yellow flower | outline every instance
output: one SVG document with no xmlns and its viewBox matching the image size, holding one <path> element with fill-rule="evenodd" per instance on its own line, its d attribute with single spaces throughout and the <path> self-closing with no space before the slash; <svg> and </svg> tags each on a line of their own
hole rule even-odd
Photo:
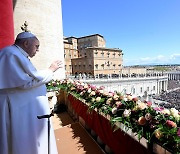
<svg viewBox="0 0 180 154">
<path fill-rule="evenodd" d="M 145 125 L 146 124 L 146 120 L 145 117 L 141 116 L 140 118 L 139 116 L 138 123 L 140 125 Z"/>
<path fill-rule="evenodd" d="M 159 130 L 161 129 L 156 129 L 154 133 L 155 133 L 155 137 L 158 139 L 161 139 L 159 138 L 163 137 L 163 135 L 161 131 Z"/>
</svg>

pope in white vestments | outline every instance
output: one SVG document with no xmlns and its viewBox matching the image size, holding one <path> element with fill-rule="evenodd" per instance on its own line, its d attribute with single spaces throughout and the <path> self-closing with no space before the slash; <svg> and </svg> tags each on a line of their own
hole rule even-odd
<svg viewBox="0 0 180 154">
<path fill-rule="evenodd" d="M 51 80 L 53 76 L 53 72 L 60 68 L 61 62 L 57 61 L 52 64 L 51 68 L 43 71 L 37 71 L 28 58 L 28 56 L 33 57 L 36 51 L 38 51 L 39 43 L 38 39 L 31 33 L 27 32 L 23 32 L 17 36 L 16 40 L 20 40 L 19 46 L 18 43 L 0 50 L 0 154 L 48 154 L 48 124 L 47 119 L 37 119 L 37 116 L 40 115 L 50 114 L 48 99 L 46 96 L 46 88 L 45 84 Z M 51 124 L 50 143 L 50 154 L 57 154 L 57 150 L 56 143 L 54 135 L 54 131 Z M 33 45 L 34 39 L 36 41 Z M 30 52 L 33 50 L 34 53 Z"/>
</svg>

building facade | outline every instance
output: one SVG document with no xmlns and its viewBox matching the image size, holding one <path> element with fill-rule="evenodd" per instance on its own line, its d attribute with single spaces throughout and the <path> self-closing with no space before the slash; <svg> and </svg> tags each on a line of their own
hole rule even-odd
<svg viewBox="0 0 180 154">
<path fill-rule="evenodd" d="M 168 83 L 168 75 L 166 74 L 156 74 L 156 76 L 148 76 L 138 77 L 140 76 L 133 78 L 135 77 L 121 77 L 114 79 L 111 78 L 107 79 L 86 80 L 81 79 L 81 81 L 91 84 L 98 86 L 96 87 L 104 86 L 107 91 L 113 91 L 111 92 L 117 91 L 122 93 L 136 95 L 136 96 L 145 97 L 149 95 L 154 95 L 159 94 L 164 91 L 167 91 Z"/>
<path fill-rule="evenodd" d="M 72 75 L 72 59 L 78 58 L 77 42 L 77 38 L 73 37 L 68 37 L 70 38 L 64 38 L 64 51 L 65 67 L 65 72 L 66 76 Z"/>
<path fill-rule="evenodd" d="M 98 34 L 93 34 L 95 35 L 91 35 L 78 38 L 73 37 L 65 38 L 64 41 L 64 46 L 65 54 L 64 52 L 65 61 L 66 75 L 74 75 L 85 74 L 86 76 L 101 77 L 107 76 L 118 75 L 122 73 L 123 63 L 123 54 L 121 49 L 115 48 L 105 48 L 106 44 L 104 37 Z"/>
</svg>

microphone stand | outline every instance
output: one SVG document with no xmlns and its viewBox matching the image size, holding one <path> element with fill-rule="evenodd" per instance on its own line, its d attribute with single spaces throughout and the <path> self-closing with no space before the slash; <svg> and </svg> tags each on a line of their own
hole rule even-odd
<svg viewBox="0 0 180 154">
<path fill-rule="evenodd" d="M 38 119 L 41 119 L 48 118 L 48 154 L 50 154 L 50 117 L 55 115 L 52 113 L 51 114 L 45 115 L 37 116 Z"/>
</svg>

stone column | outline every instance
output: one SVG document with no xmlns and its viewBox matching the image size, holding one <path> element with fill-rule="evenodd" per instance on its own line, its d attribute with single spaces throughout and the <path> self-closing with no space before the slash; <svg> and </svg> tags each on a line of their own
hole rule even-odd
<svg viewBox="0 0 180 154">
<path fill-rule="evenodd" d="M 168 79 L 166 82 L 166 92 L 168 88 Z"/>
<path fill-rule="evenodd" d="M 55 60 L 61 60 L 64 64 L 64 53 L 63 36 L 62 21 L 62 17 L 61 0 L 52 0 L 48 1 L 36 0 L 13 0 L 14 6 L 14 24 L 15 36 L 20 32 L 22 32 L 21 28 L 20 28 L 24 23 L 26 20 L 28 23 L 28 29 L 37 36 L 40 41 L 40 52 L 38 52 L 36 56 L 31 59 L 33 60 L 31 60 L 38 70 L 39 69 L 44 69 L 49 67 L 51 63 Z M 57 71 L 55 75 L 55 78 L 65 78 L 65 69 L 63 68 Z"/>
<path fill-rule="evenodd" d="M 159 92 L 160 94 L 162 89 L 161 82 L 162 81 L 159 81 Z"/>
</svg>

